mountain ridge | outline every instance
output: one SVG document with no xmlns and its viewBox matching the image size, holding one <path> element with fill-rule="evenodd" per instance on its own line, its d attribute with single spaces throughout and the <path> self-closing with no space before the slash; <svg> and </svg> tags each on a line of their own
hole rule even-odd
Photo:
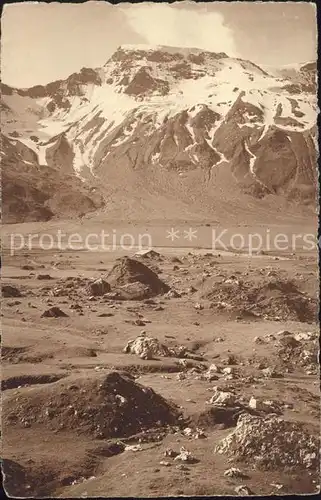
<svg viewBox="0 0 321 500">
<path fill-rule="evenodd" d="M 205 183 L 209 198 L 216 206 L 221 196 L 218 186 L 227 184 L 225 177 L 234 179 L 236 187 L 235 196 L 245 194 L 259 201 L 267 196 L 282 197 L 298 204 L 314 205 L 316 194 L 316 157 L 317 153 L 316 132 L 316 67 L 310 62 L 299 68 L 294 75 L 274 76 L 250 61 L 198 49 L 123 45 L 118 48 L 102 68 L 84 68 L 65 79 L 26 89 L 14 89 L 2 83 L 2 111 L 3 133 L 10 144 L 2 154 L 2 162 L 9 174 L 12 169 L 8 160 L 8 151 L 22 144 L 36 155 L 37 171 L 40 177 L 48 168 L 58 172 L 63 184 L 64 173 L 74 177 L 75 191 L 79 190 L 79 181 L 85 190 L 98 189 L 100 202 L 93 202 L 91 208 L 94 212 L 117 202 L 117 196 L 137 197 L 141 188 L 141 175 L 146 178 L 145 192 L 162 192 L 165 178 L 171 171 L 180 186 L 178 192 L 190 191 L 189 183 L 193 172 L 198 172 L 200 184 Z M 127 185 L 122 172 L 132 179 L 132 189 Z M 87 201 L 81 212 L 89 211 Z M 54 209 L 53 216 L 59 216 L 59 211 Z M 153 171 L 155 180 L 148 174 Z"/>
</svg>

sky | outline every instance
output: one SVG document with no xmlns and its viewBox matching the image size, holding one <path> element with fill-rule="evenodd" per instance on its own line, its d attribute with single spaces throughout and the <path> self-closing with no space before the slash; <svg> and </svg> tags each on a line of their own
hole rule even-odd
<svg viewBox="0 0 321 500">
<path fill-rule="evenodd" d="M 229 56 L 240 57 L 262 65 L 278 66 L 317 60 L 317 38 L 316 9 L 314 4 L 305 2 L 221 2 L 199 3 L 181 1 L 170 4 L 142 3 L 138 4 L 122 3 L 118 5 L 90 1 L 78 4 L 27 2 L 5 5 L 1 21 L 1 78 L 4 83 L 18 87 L 27 87 L 65 78 L 84 67 L 102 67 L 120 44 L 152 44 L 195 47 L 213 51 L 226 52 Z"/>
</svg>

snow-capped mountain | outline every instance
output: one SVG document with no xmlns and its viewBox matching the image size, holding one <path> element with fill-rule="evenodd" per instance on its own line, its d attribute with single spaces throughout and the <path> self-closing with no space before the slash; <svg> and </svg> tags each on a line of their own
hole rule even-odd
<svg viewBox="0 0 321 500">
<path fill-rule="evenodd" d="M 280 68 L 262 68 L 249 61 L 229 57 L 224 53 L 214 53 L 201 50 L 158 46 L 124 46 L 120 47 L 103 67 L 98 69 L 84 68 L 66 79 L 26 89 L 15 89 L 2 84 L 3 170 L 11 182 L 19 170 L 28 171 L 32 164 L 39 179 L 49 171 L 57 174 L 60 183 L 68 176 L 75 192 L 87 190 L 84 205 L 76 199 L 81 212 L 117 204 L 117 197 L 131 199 L 159 196 L 187 204 L 201 200 L 210 210 L 217 201 L 245 193 L 256 198 L 275 196 L 307 203 L 314 202 L 317 183 L 316 156 L 317 152 L 316 125 L 317 110 L 316 93 L 316 63 Z M 12 155 L 19 155 L 19 166 L 15 163 L 16 174 L 12 174 Z M 43 202 L 48 209 L 53 190 Z M 90 193 L 99 193 L 94 200 Z M 50 211 L 57 214 L 58 208 Z"/>
</svg>

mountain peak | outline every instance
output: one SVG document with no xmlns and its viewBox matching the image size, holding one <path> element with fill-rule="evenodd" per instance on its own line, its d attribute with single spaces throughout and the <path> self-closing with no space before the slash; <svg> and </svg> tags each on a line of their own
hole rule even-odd
<svg viewBox="0 0 321 500">
<path fill-rule="evenodd" d="M 202 54 L 206 54 L 208 55 L 213 54 L 213 56 L 221 55 L 221 57 L 229 57 L 225 52 L 219 52 L 219 53 L 205 49 L 193 47 L 179 47 L 166 45 L 162 45 L 138 44 L 123 44 L 118 47 L 117 51 L 128 52 L 128 53 L 137 52 L 161 52 L 169 54 L 181 54 L 184 58 L 191 54 L 197 55 Z"/>
</svg>

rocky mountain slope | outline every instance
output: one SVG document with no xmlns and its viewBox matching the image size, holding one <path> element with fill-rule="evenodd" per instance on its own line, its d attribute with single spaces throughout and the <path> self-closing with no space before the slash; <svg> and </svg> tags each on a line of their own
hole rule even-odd
<svg viewBox="0 0 321 500">
<path fill-rule="evenodd" d="M 66 79 L 26 89 L 15 89 L 3 84 L 1 117 L 3 125 L 2 158 L 4 182 L 4 218 L 11 221 L 48 219 L 54 216 L 76 215 L 103 208 L 110 213 L 118 204 L 126 217 L 138 207 L 141 212 L 166 204 L 181 213 L 186 207 L 195 211 L 215 211 L 218 206 L 229 208 L 238 198 L 253 199 L 259 206 L 263 198 L 272 200 L 272 205 L 286 199 L 301 205 L 314 203 L 317 183 L 316 94 L 316 63 L 274 70 L 263 69 L 249 61 L 229 57 L 224 53 L 213 53 L 200 50 L 169 47 L 144 46 L 121 46 L 104 66 L 98 69 L 84 68 Z"/>
</svg>

